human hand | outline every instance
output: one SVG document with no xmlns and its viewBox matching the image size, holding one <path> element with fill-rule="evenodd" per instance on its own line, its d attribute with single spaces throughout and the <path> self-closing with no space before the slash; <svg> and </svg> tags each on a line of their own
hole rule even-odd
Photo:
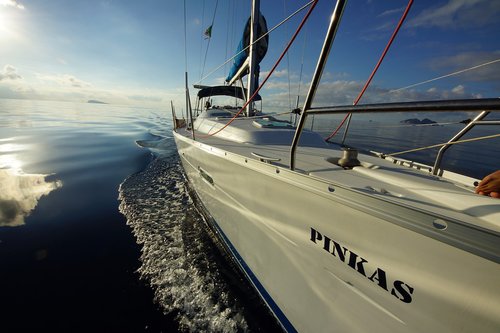
<svg viewBox="0 0 500 333">
<path fill-rule="evenodd" d="M 478 185 L 475 191 L 478 194 L 488 196 L 495 198 L 500 198 L 500 170 L 496 170 L 498 171 L 492 173 L 485 177 L 483 179 Z"/>
</svg>

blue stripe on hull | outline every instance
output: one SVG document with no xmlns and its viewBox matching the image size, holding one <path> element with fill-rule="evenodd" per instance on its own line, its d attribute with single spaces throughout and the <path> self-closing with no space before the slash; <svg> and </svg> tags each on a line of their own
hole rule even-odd
<svg viewBox="0 0 500 333">
<path fill-rule="evenodd" d="M 211 216 L 209 212 L 194 189 L 194 187 L 191 187 L 191 194 L 194 194 L 195 202 L 199 203 L 205 216 L 207 217 L 207 221 L 216 231 L 221 236 L 219 237 L 231 254 L 236 260 L 238 264 L 255 287 L 275 316 L 285 331 L 292 333 L 296 333 L 297 331 L 266 290 L 249 267 L 245 262 L 236 249 L 217 223 Z M 185 174 L 187 179 L 189 184 L 189 177 Z"/>
<path fill-rule="evenodd" d="M 297 332 L 297 331 L 286 317 L 285 315 L 259 281 L 255 275 L 250 268 L 239 254 L 228 238 L 224 233 L 215 220 L 212 218 L 212 225 L 216 228 L 217 232 L 221 235 L 222 240 L 230 251 L 233 256 L 237 261 L 239 265 L 244 271 L 254 285 L 276 317 L 279 321 L 283 328 L 288 332 Z"/>
</svg>

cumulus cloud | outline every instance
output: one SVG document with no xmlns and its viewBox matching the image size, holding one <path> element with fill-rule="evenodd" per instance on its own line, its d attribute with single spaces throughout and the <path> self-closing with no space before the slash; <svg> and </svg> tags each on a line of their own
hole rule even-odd
<svg viewBox="0 0 500 333">
<path fill-rule="evenodd" d="M 390 89 L 372 84 L 365 93 L 359 104 L 395 102 L 403 102 L 427 100 L 452 99 L 473 98 L 480 98 L 481 96 L 468 91 L 465 85 L 458 85 L 448 90 L 434 87 L 424 91 L 409 89 L 395 91 Z M 363 87 L 364 82 L 359 81 L 333 80 L 335 81 L 322 82 L 319 86 L 314 99 L 314 107 L 337 105 L 351 105 Z M 288 84 L 284 82 L 270 82 L 267 88 L 264 98 L 265 104 L 274 107 L 283 107 L 289 104 Z M 310 84 L 305 84 L 300 99 L 303 102 Z M 292 85 L 292 91 L 295 91 L 296 86 Z"/>
<path fill-rule="evenodd" d="M 82 87 L 91 86 L 89 83 L 85 82 L 74 77 L 70 75 L 64 75 L 63 78 L 64 81 L 62 82 L 68 82 L 71 86 L 76 87 Z"/>
<path fill-rule="evenodd" d="M 22 79 L 22 77 L 17 73 L 17 69 L 16 68 L 12 66 L 7 64 L 8 65 L 5 65 L 2 72 L 0 72 L 0 81 L 9 80 L 13 80 Z"/>
<path fill-rule="evenodd" d="M 149 89 L 141 86 L 125 87 L 116 86 L 110 87 L 100 87 L 82 80 L 72 75 L 62 75 L 35 73 L 35 79 L 30 78 L 31 73 L 27 73 L 25 77 L 21 80 L 0 81 L 0 98 L 19 99 L 28 99 L 79 102 L 85 103 L 89 100 L 96 100 L 105 101 L 110 104 L 151 106 L 167 107 L 165 101 L 173 100 L 177 104 L 185 103 L 184 88 L 167 91 L 163 89 Z M 0 72 L 3 78 L 5 74 L 0 67 Z M 11 77 L 12 75 L 12 70 L 9 71 Z"/>
<path fill-rule="evenodd" d="M 16 0 L 0 0 L 0 4 L 5 6 L 9 6 L 17 8 L 23 10 L 25 9 L 25 6 L 18 1 Z"/>
<path fill-rule="evenodd" d="M 450 91 L 454 94 L 460 95 L 464 95 L 465 93 L 465 87 L 463 85 L 459 85 L 455 87 Z"/>
<path fill-rule="evenodd" d="M 277 78 L 286 77 L 288 76 L 288 71 L 285 69 L 281 70 L 275 70 L 273 73 L 273 78 Z M 263 71 L 260 73 L 260 77 L 264 78 L 265 77 L 269 74 L 269 71 Z"/>
<path fill-rule="evenodd" d="M 445 4 L 424 10 L 413 19 L 408 22 L 407 27 L 437 27 L 449 29 L 461 28 L 467 26 L 482 26 L 496 21 L 500 12 L 500 2 L 488 0 L 450 0 Z"/>
<path fill-rule="evenodd" d="M 82 80 L 78 79 L 72 75 L 65 74 L 63 75 L 39 75 L 41 74 L 37 75 L 38 78 L 43 81 L 52 82 L 62 86 L 72 87 L 77 88 L 83 88 L 89 87 L 93 86 L 89 83 Z"/>
<path fill-rule="evenodd" d="M 365 93 L 359 104 L 386 103 L 390 103 L 433 100 L 444 100 L 477 98 L 481 98 L 481 94 L 476 94 L 472 92 L 464 85 L 460 85 L 446 89 L 435 87 L 424 90 L 409 89 L 396 91 L 380 86 L 376 84 L 372 84 Z M 351 105 L 359 93 L 365 83 L 360 81 L 336 80 L 323 82 L 319 85 L 312 107 L 320 107 L 340 105 Z M 295 106 L 295 99 L 292 100 L 292 107 L 290 107 L 288 90 L 273 90 L 279 87 L 285 88 L 286 83 L 281 84 L 274 82 L 272 88 L 262 93 L 263 97 L 263 108 L 268 111 L 280 113 L 289 110 Z M 435 113 L 429 114 L 416 113 L 409 116 L 420 118 L 431 117 L 440 121 L 458 121 L 470 117 L 470 114 L 466 112 L 443 112 L 437 115 Z M 303 89 L 300 98 L 299 107 L 302 107 L 309 87 L 309 83 L 303 85 Z M 382 114 L 383 118 L 387 114 Z M 394 117 L 389 118 L 394 120 Z M 292 85 L 292 92 L 294 88 Z"/>
</svg>

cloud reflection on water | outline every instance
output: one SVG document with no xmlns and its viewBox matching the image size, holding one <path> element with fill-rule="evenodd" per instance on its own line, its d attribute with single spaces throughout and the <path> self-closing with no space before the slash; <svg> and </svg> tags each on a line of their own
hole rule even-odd
<svg viewBox="0 0 500 333">
<path fill-rule="evenodd" d="M 52 181 L 47 181 L 46 177 L 50 175 L 42 174 L 27 174 L 21 169 L 22 163 L 14 154 L 0 154 L 0 227 L 5 226 L 19 226 L 24 224 L 24 220 L 36 207 L 40 198 L 58 188 L 62 187 L 62 182 L 58 180 Z M 1 149 L 6 147 L 0 146 L 0 152 L 11 151 L 11 149 Z"/>
</svg>

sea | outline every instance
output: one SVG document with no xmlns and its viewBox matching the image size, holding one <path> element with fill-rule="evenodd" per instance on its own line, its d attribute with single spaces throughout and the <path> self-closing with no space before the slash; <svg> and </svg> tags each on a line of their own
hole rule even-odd
<svg viewBox="0 0 500 333">
<path fill-rule="evenodd" d="M 123 106 L 104 104 L 0 99 L 0 332 L 46 331 L 51 332 L 280 332 L 279 325 L 213 236 L 190 196 L 171 134 L 172 124 L 169 109 Z M 346 143 L 388 153 L 445 141 L 463 125 L 402 126 L 396 122 L 353 122 Z M 500 140 L 496 138 L 457 145 L 448 150 L 445 160 L 445 167 L 480 179 L 500 166 Z M 411 153 L 403 157 L 431 164 L 436 149 Z M 479 135 L 488 135 L 499 130 L 483 127 Z"/>
</svg>

